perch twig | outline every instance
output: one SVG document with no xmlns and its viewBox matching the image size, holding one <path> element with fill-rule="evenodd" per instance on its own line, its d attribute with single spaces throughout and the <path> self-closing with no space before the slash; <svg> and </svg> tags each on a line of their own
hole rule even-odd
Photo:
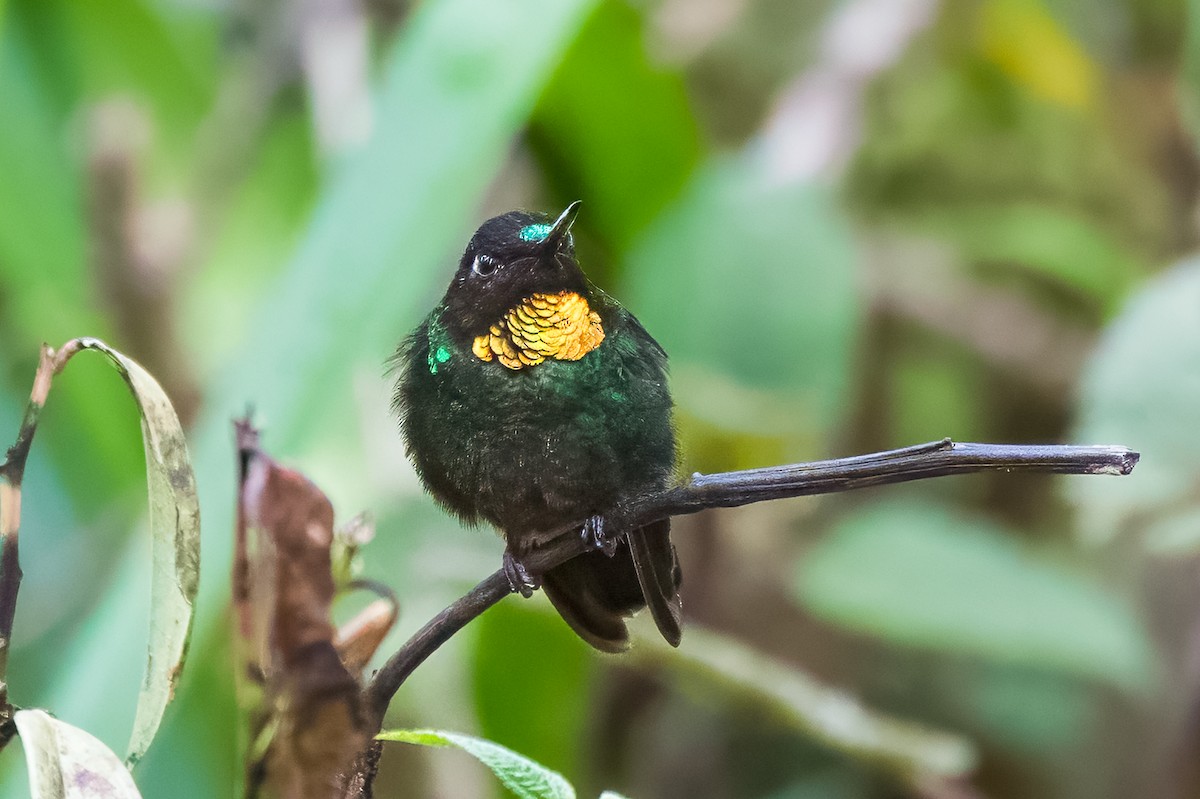
<svg viewBox="0 0 1200 799">
<path fill-rule="evenodd" d="M 767 500 L 822 494 L 914 480 L 992 470 L 1072 474 L 1129 475 L 1140 455 L 1122 446 L 1018 445 L 956 443 L 947 438 L 940 441 L 860 456 L 706 475 L 695 473 L 687 483 L 633 499 L 605 517 L 610 529 L 629 530 L 663 518 L 694 513 L 711 508 L 735 507 Z M 427 623 L 390 658 L 364 689 L 364 707 L 378 726 L 391 699 L 413 670 L 465 625 L 512 592 L 502 570 L 497 570 Z M 562 535 L 547 547 L 530 553 L 522 562 L 532 573 L 542 573 L 586 551 L 587 546 L 580 536 Z"/>
</svg>

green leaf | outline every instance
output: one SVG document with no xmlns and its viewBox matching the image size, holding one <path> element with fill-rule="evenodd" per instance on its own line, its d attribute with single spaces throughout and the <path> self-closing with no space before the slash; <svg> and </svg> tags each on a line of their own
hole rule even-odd
<svg viewBox="0 0 1200 799">
<path fill-rule="evenodd" d="M 893 501 L 845 518 L 804 560 L 798 576 L 799 597 L 814 615 L 831 622 L 898 643 L 950 653 L 988 657 L 996 661 L 1030 665 L 1090 678 L 1107 680 L 1129 689 L 1145 689 L 1155 682 L 1156 665 L 1149 640 L 1130 608 L 1085 577 L 1061 568 L 1032 550 L 1024 550 L 1002 528 L 982 520 L 961 517 L 933 506 Z"/>
<path fill-rule="evenodd" d="M 1073 436 L 1078 440 L 1124 444 L 1144 453 L 1140 464 L 1130 476 L 1117 481 L 1073 480 L 1066 486 L 1078 510 L 1080 536 L 1091 542 L 1105 542 L 1124 531 L 1138 531 L 1151 548 L 1200 547 L 1200 458 L 1200 427 L 1197 423 L 1200 394 L 1200 256 L 1194 256 L 1147 283 L 1106 330 L 1084 372 L 1080 394 L 1079 421 Z"/>
<path fill-rule="evenodd" d="M 627 303 L 670 354 L 678 375 L 693 367 L 730 376 L 745 386 L 792 392 L 791 425 L 826 430 L 844 409 L 849 383 L 849 356 L 858 315 L 854 281 L 854 253 L 848 228 L 836 208 L 833 193 L 825 187 L 805 184 L 779 184 L 752 148 L 737 157 L 714 160 L 700 170 L 679 199 L 659 219 L 629 254 Z M 677 392 L 677 400 L 686 412 L 689 392 Z M 664 266 L 685 263 L 682 270 Z"/>
<path fill-rule="evenodd" d="M 100 351 L 108 357 L 128 384 L 140 411 L 145 452 L 152 548 L 151 611 L 147 661 L 126 759 L 132 766 L 146 751 L 158 730 L 166 706 L 170 701 L 186 655 L 198 586 L 200 559 L 200 516 L 195 480 L 183 431 L 174 409 L 158 382 L 137 363 L 97 339 L 82 339 L 83 347 Z"/>
<path fill-rule="evenodd" d="M 120 761 L 104 744 L 88 733 L 54 718 L 40 710 L 19 710 L 13 718 L 25 752 L 32 799 L 140 799 L 140 795 L 130 773 Z"/>
<path fill-rule="evenodd" d="M 522 799 L 574 799 L 575 793 L 570 784 L 560 775 L 504 747 L 486 740 L 451 732 L 431 730 L 397 730 L 380 733 L 377 738 L 381 740 L 402 742 L 426 746 L 441 747 L 454 746 L 472 755 L 491 770 L 505 787 Z"/>
</svg>

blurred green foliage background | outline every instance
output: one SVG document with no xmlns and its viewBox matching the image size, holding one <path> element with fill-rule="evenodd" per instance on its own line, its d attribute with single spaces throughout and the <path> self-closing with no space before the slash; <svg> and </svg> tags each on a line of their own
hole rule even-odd
<svg viewBox="0 0 1200 799">
<path fill-rule="evenodd" d="M 537 600 L 506 600 L 430 660 L 397 696 L 390 723 L 480 733 L 563 772 L 589 797 L 608 787 L 635 797 L 1198 797 L 1200 789 L 1200 269 L 1197 248 L 1200 25 L 1184 0 L 639 0 L 0 0 L 0 430 L 16 431 L 41 342 L 95 334 L 140 360 L 165 383 L 191 428 L 204 517 L 201 601 L 189 668 L 162 735 L 136 773 L 146 797 L 230 796 L 237 770 L 228 603 L 235 475 L 230 418 L 253 404 L 270 450 L 314 477 L 345 517 L 369 508 L 381 531 L 366 551 L 366 573 L 396 588 L 404 616 L 386 651 L 498 564 L 502 543 L 485 532 L 460 529 L 422 494 L 395 433 L 385 359 L 440 295 L 466 238 L 484 217 L 517 206 L 553 211 L 582 198 L 577 247 L 592 278 L 624 301 L 670 352 L 686 470 L 711 471 L 846 455 L 937 439 L 1128 444 L 1144 456 L 1131 478 L 982 475 L 747 508 L 676 521 L 689 625 L 681 654 L 626 659 L 593 655 Z M 140 442 L 133 404 L 104 364 L 81 356 L 54 386 L 25 482 L 23 586 L 10 679 L 17 704 L 44 707 L 122 748 L 142 667 L 149 584 Z M 777 712 L 769 677 L 706 680 L 671 664 L 725 639 L 739 642 L 888 714 L 962 736 L 978 758 L 969 781 L 925 780 L 828 741 Z M 387 751 L 379 796 L 489 796 L 500 789 L 462 754 L 395 748 Z M 0 759 L 3 796 L 25 795 L 16 750 Z"/>
</svg>

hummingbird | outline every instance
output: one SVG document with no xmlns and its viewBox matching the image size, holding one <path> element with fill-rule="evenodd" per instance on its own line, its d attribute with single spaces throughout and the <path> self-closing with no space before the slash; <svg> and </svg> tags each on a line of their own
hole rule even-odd
<svg viewBox="0 0 1200 799">
<path fill-rule="evenodd" d="M 489 523 L 505 538 L 504 571 L 514 590 L 527 597 L 540 586 L 560 615 L 582 639 L 603 652 L 620 652 L 630 645 L 625 619 L 646 606 L 665 640 L 677 647 L 681 637 L 680 569 L 666 519 L 627 531 L 605 530 L 606 517 L 624 500 L 669 486 L 677 462 L 665 352 L 630 312 L 588 280 L 577 261 L 571 229 L 581 206 L 577 200 L 556 217 L 517 210 L 486 220 L 471 237 L 443 299 L 399 347 L 394 359 L 398 374 L 394 402 L 408 456 L 425 487 L 440 505 L 468 524 Z M 523 566 L 522 557 L 562 535 L 581 535 L 593 546 L 586 552 L 536 576 Z"/>
</svg>

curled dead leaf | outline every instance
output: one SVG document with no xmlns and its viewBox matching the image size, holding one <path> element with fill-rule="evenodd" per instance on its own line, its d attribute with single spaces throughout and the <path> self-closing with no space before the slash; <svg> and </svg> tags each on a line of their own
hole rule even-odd
<svg viewBox="0 0 1200 799">
<path fill-rule="evenodd" d="M 331 611 L 336 589 L 332 571 L 331 549 L 334 539 L 334 511 L 327 497 L 301 473 L 281 466 L 259 449 L 257 432 L 243 421 L 237 427 L 241 469 L 233 592 L 237 609 L 242 682 L 252 682 L 258 707 L 249 707 L 250 740 L 258 742 L 260 751 L 248 764 L 248 780 L 263 779 L 275 796 L 302 799 L 326 799 L 337 794 L 340 776 L 368 741 L 360 706 L 357 670 L 345 667 L 338 649 Z"/>
</svg>

